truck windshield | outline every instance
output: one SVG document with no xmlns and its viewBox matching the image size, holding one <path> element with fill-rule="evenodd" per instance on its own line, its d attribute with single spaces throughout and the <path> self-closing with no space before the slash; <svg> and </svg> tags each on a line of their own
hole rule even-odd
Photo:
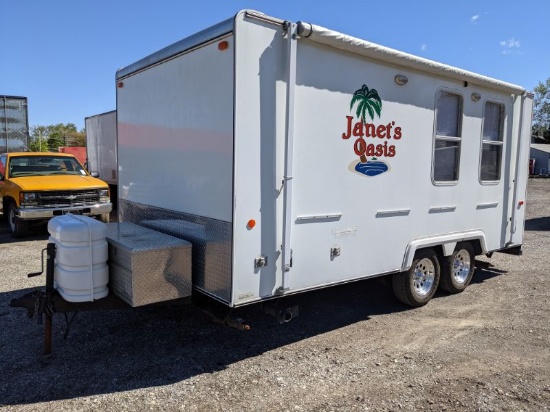
<svg viewBox="0 0 550 412">
<path fill-rule="evenodd" d="M 59 156 L 18 156 L 16 157 L 11 157 L 8 165 L 10 177 L 34 176 L 57 175 L 85 175 L 87 174 L 83 167 L 74 158 Z"/>
</svg>

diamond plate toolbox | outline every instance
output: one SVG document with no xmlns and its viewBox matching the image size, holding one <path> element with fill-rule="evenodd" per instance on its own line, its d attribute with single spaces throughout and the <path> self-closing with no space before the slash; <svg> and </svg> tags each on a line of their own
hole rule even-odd
<svg viewBox="0 0 550 412">
<path fill-rule="evenodd" d="M 164 301 L 187 297 L 191 296 L 192 286 L 192 246 L 190 242 L 180 239 L 128 222 L 108 223 L 107 238 L 109 249 L 110 290 L 126 302 L 134 307 Z"/>
</svg>

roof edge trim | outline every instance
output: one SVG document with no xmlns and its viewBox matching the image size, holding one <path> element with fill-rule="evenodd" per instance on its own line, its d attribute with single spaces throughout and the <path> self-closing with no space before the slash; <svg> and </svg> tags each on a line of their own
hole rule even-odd
<svg viewBox="0 0 550 412">
<path fill-rule="evenodd" d="M 118 69 L 116 73 L 116 80 L 120 79 L 141 70 L 182 53 L 233 31 L 234 29 L 234 17 L 230 18 L 203 30 L 189 36 L 129 65 Z"/>
<path fill-rule="evenodd" d="M 298 33 L 302 38 L 314 41 L 340 49 L 382 61 L 421 71 L 443 76 L 457 80 L 466 81 L 476 85 L 488 87 L 513 94 L 520 95 L 526 92 L 523 87 L 464 70 L 406 53 L 347 35 L 319 26 L 303 22 L 298 22 Z"/>
</svg>

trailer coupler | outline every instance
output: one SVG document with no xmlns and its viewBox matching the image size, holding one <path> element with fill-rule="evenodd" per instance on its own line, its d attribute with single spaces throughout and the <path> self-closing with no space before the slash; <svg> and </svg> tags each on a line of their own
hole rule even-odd
<svg viewBox="0 0 550 412">
<path fill-rule="evenodd" d="M 42 324 L 43 315 L 52 316 L 55 311 L 52 300 L 52 295 L 38 290 L 26 294 L 18 298 L 12 299 L 9 304 L 10 307 L 19 307 L 27 309 L 27 316 L 31 319 L 36 316 L 37 322 L 38 324 Z"/>
</svg>

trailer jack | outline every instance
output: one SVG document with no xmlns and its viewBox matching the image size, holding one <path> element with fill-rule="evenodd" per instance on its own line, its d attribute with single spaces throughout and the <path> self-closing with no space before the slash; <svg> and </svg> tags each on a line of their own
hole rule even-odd
<svg viewBox="0 0 550 412">
<path fill-rule="evenodd" d="M 37 290 L 26 294 L 18 298 L 12 299 L 9 304 L 10 307 L 19 307 L 27 309 L 27 316 L 30 318 L 36 317 L 37 323 L 40 324 L 44 323 L 44 349 L 43 353 L 46 355 L 50 354 L 52 350 L 52 322 L 54 313 L 65 313 L 66 329 L 64 333 L 64 339 L 68 337 L 69 328 L 79 311 L 86 311 L 102 309 L 119 309 L 131 307 L 129 305 L 111 293 L 106 297 L 98 300 L 87 302 L 68 302 L 54 289 L 54 267 L 56 248 L 54 243 L 48 243 L 47 247 L 42 250 L 42 271 L 28 274 L 28 278 L 42 275 L 44 271 L 44 252 L 46 252 L 46 282 L 45 291 Z M 72 316 L 69 318 L 68 312 L 73 312 Z"/>
<path fill-rule="evenodd" d="M 45 316 L 44 329 L 44 355 L 51 354 L 52 330 L 52 324 L 53 314 L 55 310 L 54 301 L 55 290 L 54 287 L 54 262 L 56 250 L 54 243 L 48 243 L 46 248 L 42 250 L 42 270 L 38 272 L 28 274 L 29 278 L 41 275 L 44 271 L 44 252 L 47 252 L 46 269 L 46 287 L 45 292 L 40 291 L 36 291 L 26 294 L 19 298 L 12 299 L 10 302 L 10 307 L 22 307 L 27 309 L 27 316 L 30 318 L 36 316 L 38 324 L 42 324 L 43 315 Z"/>
</svg>

